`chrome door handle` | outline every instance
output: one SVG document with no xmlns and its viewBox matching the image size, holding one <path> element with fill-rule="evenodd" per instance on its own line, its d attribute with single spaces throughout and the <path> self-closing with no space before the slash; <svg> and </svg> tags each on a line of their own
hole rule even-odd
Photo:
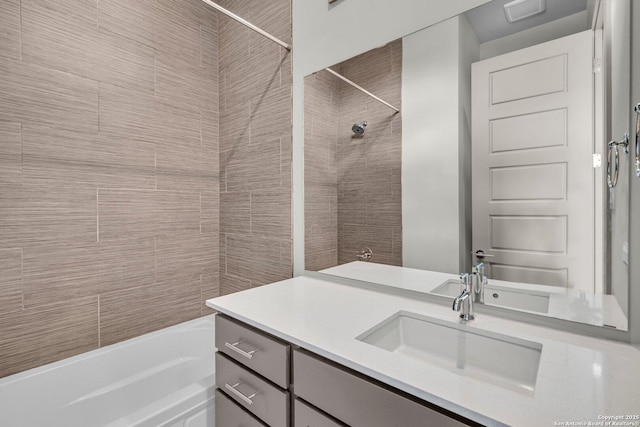
<svg viewBox="0 0 640 427">
<path fill-rule="evenodd" d="M 225 347 L 229 348 L 230 349 L 244 357 L 251 360 L 255 352 L 259 350 L 258 348 L 248 351 L 244 351 L 237 346 L 243 342 L 239 341 L 234 343 L 225 342 Z"/>
<path fill-rule="evenodd" d="M 485 255 L 484 250 L 483 250 L 479 249 L 481 250 L 477 250 L 473 253 L 478 259 L 482 259 L 488 257 L 494 257 L 494 255 L 486 254 Z"/>
<path fill-rule="evenodd" d="M 253 399 L 259 392 L 255 392 L 248 396 L 244 394 L 237 390 L 237 387 L 243 383 L 240 382 L 235 383 L 237 384 L 231 385 L 229 383 L 225 383 L 225 389 L 227 390 L 243 401 L 249 405 L 250 405 L 254 404 L 253 403 L 252 397 Z"/>
</svg>

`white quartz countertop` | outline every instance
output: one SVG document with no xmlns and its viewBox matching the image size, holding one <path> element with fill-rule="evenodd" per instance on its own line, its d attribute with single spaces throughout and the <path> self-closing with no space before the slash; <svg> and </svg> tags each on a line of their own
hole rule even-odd
<svg viewBox="0 0 640 427">
<path fill-rule="evenodd" d="M 536 382 L 532 393 L 526 394 L 466 376 L 462 370 L 448 369 L 427 362 L 384 350 L 355 338 L 401 310 L 450 322 L 459 322 L 457 314 L 447 307 L 397 294 L 336 283 L 304 276 L 269 285 L 208 300 L 208 306 L 308 350 L 411 394 L 480 423 L 490 425 L 535 426 L 582 425 L 606 425 L 607 417 L 640 415 L 640 349 L 627 344 L 578 335 L 483 314 L 467 324 L 467 328 L 500 333 L 543 344 Z M 639 420 L 619 418 L 613 425 L 640 425 Z"/>
<path fill-rule="evenodd" d="M 542 285 L 513 282 L 493 279 L 489 279 L 488 284 L 524 292 L 543 293 L 549 295 L 549 304 L 547 313 L 533 312 L 534 314 L 598 326 L 607 326 L 622 330 L 627 330 L 627 320 L 614 295 L 587 293 L 573 289 Z M 321 270 L 320 273 L 379 284 L 396 288 L 420 292 L 431 292 L 445 281 L 450 280 L 459 280 L 459 276 L 453 274 L 367 262 L 356 261 Z"/>
</svg>

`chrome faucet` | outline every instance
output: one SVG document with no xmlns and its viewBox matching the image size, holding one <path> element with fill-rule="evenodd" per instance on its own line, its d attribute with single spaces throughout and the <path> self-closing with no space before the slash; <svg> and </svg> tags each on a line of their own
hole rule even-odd
<svg viewBox="0 0 640 427">
<path fill-rule="evenodd" d="M 487 283 L 487 278 L 485 275 L 485 268 L 484 263 L 481 262 L 473 266 L 472 273 L 472 280 L 475 282 L 472 284 L 472 288 L 474 291 L 474 302 L 484 304 L 484 296 L 485 286 Z"/>
<path fill-rule="evenodd" d="M 472 295 L 473 291 L 473 282 L 472 278 L 475 274 L 464 273 L 460 275 L 461 282 L 464 286 L 462 293 L 457 297 L 455 299 L 453 303 L 453 311 L 460 311 L 462 308 L 462 313 L 459 317 L 465 321 L 474 320 L 473 303 L 473 299 Z"/>
</svg>

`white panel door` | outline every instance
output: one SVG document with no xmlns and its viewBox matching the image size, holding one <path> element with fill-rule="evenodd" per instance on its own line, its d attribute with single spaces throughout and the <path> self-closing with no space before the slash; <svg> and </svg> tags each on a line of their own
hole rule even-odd
<svg viewBox="0 0 640 427">
<path fill-rule="evenodd" d="M 593 50 L 593 32 L 587 31 L 475 63 L 472 68 L 472 174 L 473 248 L 492 256 L 484 258 L 489 278 L 575 288 L 594 292 L 594 239 L 593 100 L 594 95 L 592 66 Z"/>
</svg>

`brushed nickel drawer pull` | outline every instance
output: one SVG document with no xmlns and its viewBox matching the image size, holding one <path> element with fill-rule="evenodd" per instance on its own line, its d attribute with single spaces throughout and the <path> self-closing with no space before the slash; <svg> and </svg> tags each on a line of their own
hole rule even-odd
<svg viewBox="0 0 640 427">
<path fill-rule="evenodd" d="M 246 358 L 251 360 L 253 356 L 254 353 L 260 349 L 256 349 L 258 348 L 248 351 L 244 351 L 237 346 L 243 342 L 239 341 L 232 344 L 228 342 L 225 342 L 225 347 L 226 347 L 232 350 Z"/>
<path fill-rule="evenodd" d="M 237 384 L 231 385 L 227 383 L 225 383 L 225 389 L 226 389 L 237 397 L 239 398 L 249 405 L 253 404 L 252 398 L 253 398 L 260 392 L 256 392 L 248 396 L 247 396 L 236 389 L 236 388 L 243 383 L 239 382 Z"/>
</svg>

